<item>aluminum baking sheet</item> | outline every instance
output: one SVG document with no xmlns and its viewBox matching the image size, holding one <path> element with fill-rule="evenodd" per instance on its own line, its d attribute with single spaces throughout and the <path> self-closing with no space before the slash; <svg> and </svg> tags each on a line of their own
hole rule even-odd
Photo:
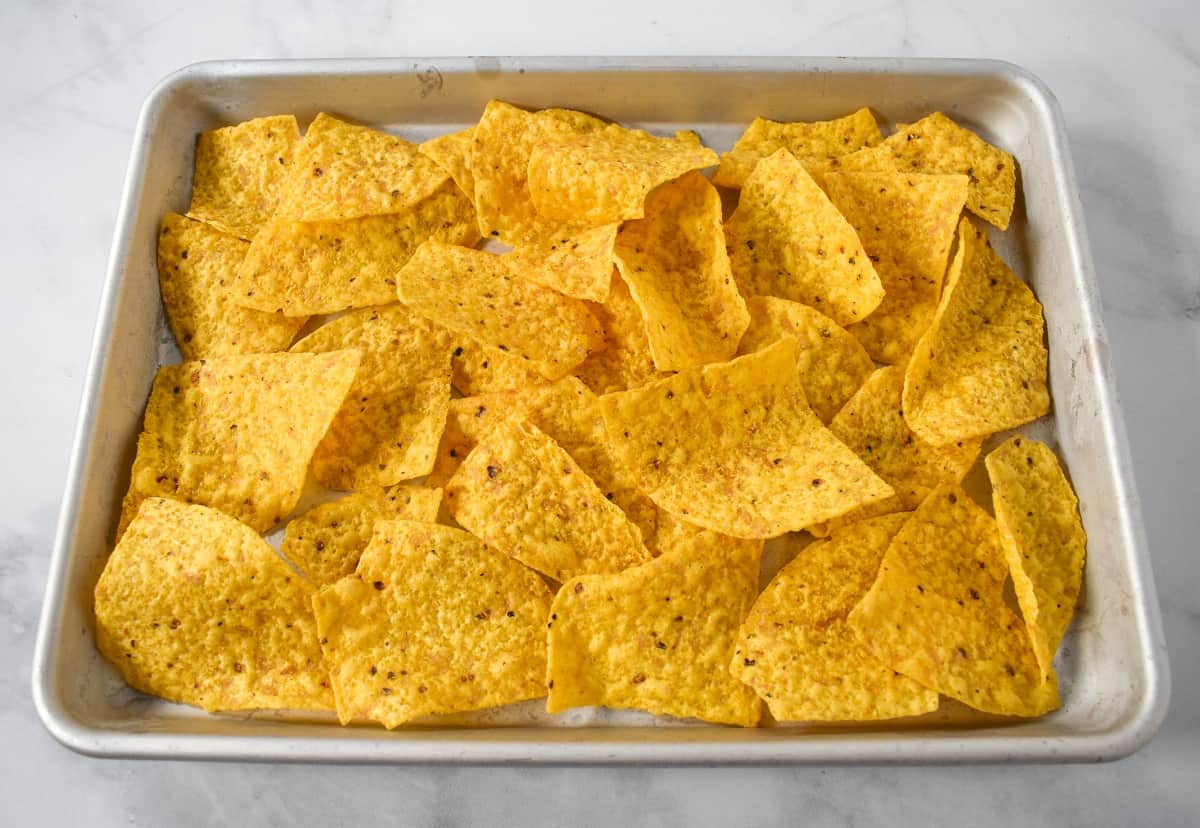
<svg viewBox="0 0 1200 828">
<path fill-rule="evenodd" d="M 840 58 L 544 59 L 448 59 L 221 62 L 190 65 L 155 87 L 141 112 L 115 234 L 54 549 L 35 658 L 33 689 L 39 714 L 52 734 L 71 749 L 91 755 L 248 760 L 399 762 L 654 762 L 658 763 L 1023 761 L 1110 760 L 1135 750 L 1152 736 L 1165 714 L 1169 689 L 1165 647 L 1138 504 L 1061 111 L 1047 87 L 1020 67 L 993 61 Z M 1054 413 L 1028 430 L 1053 444 L 1068 464 L 1089 538 L 1084 598 L 1058 658 L 1064 706 L 1033 722 L 986 717 L 945 701 L 937 714 L 910 721 L 840 726 L 781 726 L 745 729 L 671 723 L 644 714 L 585 709 L 548 717 L 536 702 L 481 713 L 431 720 L 389 732 L 374 726 L 339 727 L 331 716 L 271 713 L 214 716 L 132 692 L 97 652 L 93 640 L 92 587 L 108 553 L 149 387 L 157 366 L 175 355 L 162 315 L 154 261 L 157 222 L 166 210 L 183 211 L 188 201 L 194 141 L 200 131 L 262 115 L 293 112 L 304 122 L 325 110 L 419 139 L 472 124 L 491 97 L 533 107 L 563 106 L 584 109 L 659 133 L 694 128 L 714 149 L 726 150 L 756 114 L 781 120 L 824 120 L 867 104 L 886 122 L 911 121 L 932 110 L 943 110 L 1012 153 L 1020 163 L 1023 192 L 1009 232 L 992 237 L 1013 268 L 1031 282 L 1046 309 Z"/>
</svg>

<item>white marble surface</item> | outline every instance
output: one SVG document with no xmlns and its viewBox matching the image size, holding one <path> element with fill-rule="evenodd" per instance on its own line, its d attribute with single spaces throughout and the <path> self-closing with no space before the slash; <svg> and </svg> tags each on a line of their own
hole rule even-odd
<svg viewBox="0 0 1200 828">
<path fill-rule="evenodd" d="M 366 824 L 524 824 L 729 825 L 968 821 L 976 825 L 1179 825 L 1200 823 L 1200 563 L 1196 471 L 1200 462 L 1200 232 L 1195 210 L 1200 190 L 1200 12 L 1193 1 L 939 3 L 916 0 L 839 0 L 825 3 L 605 2 L 568 10 L 569 2 L 436 3 L 372 2 L 353 13 L 279 0 L 11 1 L 0 4 L 0 145 L 8 178 L 0 204 L 4 249 L 0 321 L 0 418 L 6 473 L 0 477 L 0 825 Z M 210 58 L 563 53 L 596 54 L 834 54 L 998 57 L 1022 64 L 1044 78 L 1063 104 L 1075 154 L 1162 603 L 1175 689 L 1170 714 L 1158 738 L 1132 758 L 1109 765 L 1068 767 L 571 769 L 370 768 L 99 761 L 76 756 L 55 743 L 37 721 L 30 698 L 30 663 L 50 544 L 109 242 L 137 110 L 150 85 L 175 67 Z"/>
</svg>

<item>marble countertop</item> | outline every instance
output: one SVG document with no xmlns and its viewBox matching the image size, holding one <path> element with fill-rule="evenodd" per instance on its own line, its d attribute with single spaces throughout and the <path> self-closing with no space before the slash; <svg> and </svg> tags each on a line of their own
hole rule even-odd
<svg viewBox="0 0 1200 828">
<path fill-rule="evenodd" d="M 0 85 L 4 126 L 0 139 L 10 179 L 0 206 L 6 251 L 0 324 L 0 422 L 7 472 L 0 483 L 0 825 L 323 824 L 524 824 L 729 825 L 969 821 L 975 825 L 1176 825 L 1200 823 L 1200 568 L 1196 470 L 1200 465 L 1200 252 L 1200 159 L 1194 148 L 1200 123 L 1200 16 L 1190 0 L 946 3 L 917 0 L 841 0 L 837 2 L 611 2 L 579 6 L 544 1 L 455 5 L 374 2 L 353 13 L 280 0 L 12 2 L 0 9 Z M 54 742 L 36 718 L 30 695 L 31 659 L 54 525 L 114 220 L 138 107 L 154 81 L 183 64 L 214 58 L 563 53 L 657 55 L 703 54 L 890 55 L 995 57 L 1022 64 L 1050 84 L 1064 108 L 1078 172 L 1166 627 L 1174 689 L 1169 717 L 1154 742 L 1127 760 L 1105 765 L 1028 767 L 580 769 L 278 766 L 93 760 L 72 753 Z"/>
</svg>

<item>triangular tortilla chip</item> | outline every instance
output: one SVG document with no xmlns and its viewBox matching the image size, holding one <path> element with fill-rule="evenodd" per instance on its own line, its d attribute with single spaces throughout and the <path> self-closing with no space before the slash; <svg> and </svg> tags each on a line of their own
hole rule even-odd
<svg viewBox="0 0 1200 828">
<path fill-rule="evenodd" d="M 891 495 L 893 490 L 875 475 L 850 450 L 838 442 L 808 407 L 796 368 L 797 340 L 789 336 L 763 350 L 728 362 L 693 368 L 647 386 L 601 397 L 604 420 L 618 456 L 637 479 L 643 492 L 658 506 L 696 524 L 741 538 L 767 538 L 805 527 Z"/>
<path fill-rule="evenodd" d="M 214 711 L 262 709 L 330 710 L 333 705 L 327 669 L 323 661 L 310 602 L 313 589 L 286 564 L 254 530 L 216 510 L 161 498 L 148 498 L 114 549 L 95 588 L 97 646 L 134 689 Z"/>
<path fill-rule="evenodd" d="M 543 696 L 546 659 L 545 632 L 551 596 L 540 576 L 490 549 L 465 532 L 441 525 L 402 521 L 380 521 L 355 573 L 321 590 L 313 600 L 322 646 L 330 670 L 339 718 L 344 725 L 357 718 L 376 720 L 390 729 L 423 715 L 483 709 Z"/>
<path fill-rule="evenodd" d="M 360 361 L 356 350 L 315 355 L 285 353 L 227 357 L 160 367 L 147 404 L 118 533 L 118 538 L 146 497 L 166 497 L 216 507 L 263 533 L 292 511 L 302 491 L 310 458 L 344 399 Z"/>
<path fill-rule="evenodd" d="M 744 185 L 737 208 L 725 228 L 733 274 L 743 295 L 777 296 L 810 305 L 843 325 L 858 321 L 876 309 L 884 295 L 884 289 L 858 235 L 801 164 L 784 148 L 758 163 Z"/>
<path fill-rule="evenodd" d="M 577 230 L 568 235 L 565 231 L 559 235 L 516 246 L 513 252 L 514 264 L 525 278 L 569 296 L 601 303 L 607 299 L 614 260 L 614 244 L 617 236 L 618 224 L 609 224 Z"/>
<path fill-rule="evenodd" d="M 528 165 L 528 189 L 537 213 L 556 220 L 598 225 L 643 217 L 646 197 L 652 189 L 689 171 L 715 165 L 718 159 L 716 153 L 690 139 L 656 137 L 645 132 L 612 124 L 597 130 L 580 134 L 554 134 L 544 137 L 533 146 Z"/>
<path fill-rule="evenodd" d="M 430 139 L 418 145 L 418 150 L 431 159 L 445 172 L 451 176 L 458 187 L 473 203 L 475 185 L 470 163 L 474 132 L 472 127 Z"/>
<path fill-rule="evenodd" d="M 757 600 L 742 625 L 730 668 L 734 676 L 753 687 L 778 721 L 837 721 L 876 720 L 925 714 L 938 708 L 938 694 L 909 678 L 899 675 L 869 654 L 846 623 L 847 616 L 871 586 L 888 545 L 908 517 L 905 513 L 879 517 L 849 526 L 832 540 L 812 544 L 779 572 Z"/>
<path fill-rule="evenodd" d="M 986 456 L 985 463 L 992 486 L 992 500 L 1002 544 L 1014 585 L 1017 598 L 1040 665 L 1044 673 L 1051 673 L 1055 652 L 1070 622 L 1080 594 L 1086 551 L 1086 536 L 1079 517 L 1077 499 L 1053 452 L 1042 443 L 1017 435 Z"/>
<path fill-rule="evenodd" d="M 581 574 L 616 572 L 650 558 L 638 529 L 604 494 L 564 449 L 534 426 L 519 420 L 509 420 L 486 432 L 445 487 L 445 504 L 456 521 L 495 549 L 560 582 Z"/>
<path fill-rule="evenodd" d="M 344 402 L 312 457 L 313 474 L 324 486 L 335 489 L 357 489 L 369 486 L 385 486 L 429 474 L 444 425 L 450 397 L 450 365 L 451 343 L 447 334 L 402 306 L 395 304 L 351 312 L 322 326 L 292 347 L 293 352 L 323 353 L 354 348 L 362 354 L 359 369 Z"/>
<path fill-rule="evenodd" d="M 169 212 L 164 216 L 159 233 L 157 259 L 160 289 L 168 321 L 184 359 L 189 360 L 239 354 L 272 352 L 286 349 L 306 321 L 305 317 L 291 318 L 244 308 L 235 302 L 235 274 L 250 245 L 209 225 Z"/>
<path fill-rule="evenodd" d="M 294 167 L 278 206 L 274 219 L 306 222 L 343 220 L 405 211 L 434 193 L 450 177 L 434 161 L 419 152 L 417 146 L 401 138 L 373 129 L 341 121 L 321 112 L 310 125 L 296 154 Z"/>
<path fill-rule="evenodd" d="M 727 667 L 734 648 L 737 628 L 755 598 L 762 542 L 735 539 L 702 530 L 654 560 L 613 575 L 587 575 L 564 583 L 553 602 L 549 635 L 548 712 L 586 705 L 641 709 L 660 715 L 698 718 L 709 722 L 753 726 L 760 716 L 760 704 L 753 692 L 729 674 Z"/>
<path fill-rule="evenodd" d="M 601 394 L 637 387 L 664 375 L 655 368 L 649 348 L 645 325 L 640 309 L 634 301 L 627 286 L 618 271 L 614 269 L 608 297 L 603 304 L 590 304 L 589 308 L 602 326 L 606 345 L 603 350 L 590 356 L 575 369 L 575 373 L 594 393 Z"/>
<path fill-rule="evenodd" d="M 740 342 L 737 354 L 743 355 L 759 351 L 786 336 L 797 339 L 797 369 L 808 403 L 820 420 L 827 424 L 861 385 L 874 369 L 874 364 L 858 340 L 831 319 L 813 308 L 799 303 L 773 297 L 748 297 L 746 302 L 750 315 L 750 324 Z"/>
<path fill-rule="evenodd" d="M 986 435 L 1017 426 L 1049 413 L 1050 399 L 1047 384 L 1048 355 L 1044 341 L 1043 308 L 1027 285 L 1015 276 L 989 245 L 985 234 L 964 217 L 959 229 L 959 249 L 951 266 L 945 291 L 931 325 L 918 344 L 906 371 L 903 400 L 905 418 L 914 432 L 935 446 Z"/>
<path fill-rule="evenodd" d="M 252 239 L 275 211 L 292 169 L 295 151 L 301 140 L 297 121 L 292 114 L 260 118 L 202 133 L 197 139 L 191 201 L 188 216 L 246 240 Z"/>
<path fill-rule="evenodd" d="M 549 380 L 565 376 L 591 353 L 604 347 L 599 324 L 583 302 L 529 282 L 514 265 L 512 255 L 504 256 L 433 241 L 420 247 L 397 276 L 399 299 L 418 313 L 453 332 L 521 358 Z"/>
<path fill-rule="evenodd" d="M 810 171 L 824 167 L 829 159 L 839 157 L 879 143 L 883 139 L 874 117 L 869 109 L 862 108 L 848 116 L 827 121 L 782 123 L 758 117 L 749 126 L 730 151 L 721 155 L 719 168 L 713 176 L 713 183 L 723 187 L 740 188 L 759 161 L 770 156 L 784 147 Z"/>
<path fill-rule="evenodd" d="M 977 709 L 1002 715 L 1039 716 L 1059 705 L 1056 677 L 1041 672 L 1024 623 L 1006 604 L 1001 593 L 1008 571 L 995 522 L 956 485 L 949 484 L 936 488 L 893 538 L 872 587 L 848 618 L 864 647 L 891 669 Z"/>
<path fill-rule="evenodd" d="M 350 308 L 389 304 L 396 300 L 395 275 L 422 243 L 430 238 L 452 244 L 470 245 L 478 241 L 473 205 L 448 181 L 427 198 L 404 212 L 339 221 L 319 222 L 274 221 L 266 225 L 252 243 L 234 283 L 239 305 L 294 316 L 331 313 Z"/>
<path fill-rule="evenodd" d="M 387 488 L 370 488 L 317 506 L 288 522 L 281 548 L 282 553 L 311 581 L 318 586 L 330 584 L 354 572 L 361 554 L 370 541 L 375 523 L 382 520 L 411 520 L 431 523 L 436 521 L 442 497 L 442 489 L 407 485 L 399 485 Z"/>
<path fill-rule="evenodd" d="M 831 200 L 856 230 L 880 277 L 885 293 L 882 301 L 870 316 L 849 328 L 876 361 L 892 364 L 902 362 L 931 323 L 938 301 L 955 229 L 967 191 L 965 176 L 935 176 L 890 172 L 871 173 L 827 173 L 824 184 Z"/>
<path fill-rule="evenodd" d="M 733 280 L 724 241 L 720 195 L 704 176 L 697 172 L 690 172 L 654 190 L 645 201 L 645 218 L 624 223 L 617 238 L 616 259 L 622 276 L 643 316 L 651 354 L 658 371 L 674 371 L 707 363 L 731 359 L 750 320 L 745 304 Z"/>
<path fill-rule="evenodd" d="M 547 383 L 546 378 L 532 368 L 527 360 L 496 348 L 480 344 L 469 338 L 460 336 L 456 340 L 452 356 L 452 386 L 464 396 L 473 396 L 523 388 Z"/>
</svg>

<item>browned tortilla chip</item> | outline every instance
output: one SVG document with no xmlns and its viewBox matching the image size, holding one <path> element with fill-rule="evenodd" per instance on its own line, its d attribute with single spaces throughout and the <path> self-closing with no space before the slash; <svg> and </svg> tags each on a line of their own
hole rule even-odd
<svg viewBox="0 0 1200 828">
<path fill-rule="evenodd" d="M 327 669 L 323 661 L 310 602 L 313 588 L 297 575 L 253 529 L 213 509 L 160 498 L 147 498 L 110 556 L 95 588 L 97 646 L 133 688 L 212 711 L 282 708 L 325 711 L 333 706 Z"/>
<path fill-rule="evenodd" d="M 713 183 L 725 187 L 740 188 L 759 161 L 784 147 L 810 170 L 823 168 L 831 158 L 836 158 L 879 143 L 883 139 L 874 117 L 869 109 L 861 108 L 850 115 L 829 121 L 781 123 L 759 117 L 754 120 L 738 140 L 731 151 L 721 155 L 719 168 L 713 177 Z"/>
<path fill-rule="evenodd" d="M 450 177 L 434 161 L 419 152 L 417 146 L 401 138 L 363 126 L 351 124 L 321 113 L 310 125 L 297 151 L 294 166 L 279 203 L 274 219 L 306 222 L 343 220 L 404 211 L 433 194 Z"/>
<path fill-rule="evenodd" d="M 429 474 L 444 425 L 450 396 L 450 363 L 451 343 L 448 334 L 400 305 L 393 305 L 354 311 L 324 325 L 292 347 L 293 352 L 323 353 L 345 349 L 357 349 L 361 354 L 361 364 L 344 402 L 314 454 L 311 468 L 317 480 L 332 489 L 357 489 L 369 486 L 385 486 Z"/>
<path fill-rule="evenodd" d="M 696 524 L 737 537 L 761 539 L 804 528 L 892 494 L 892 489 L 875 475 L 822 425 L 808 406 L 796 370 L 796 339 L 787 336 L 764 350 L 726 362 L 694 368 L 655 383 L 600 398 L 605 422 L 618 456 L 637 479 L 643 492 L 658 506 Z"/>
<path fill-rule="evenodd" d="M 188 216 L 246 240 L 251 240 L 274 213 L 292 168 L 295 149 L 300 142 L 300 132 L 294 115 L 282 115 L 255 119 L 237 125 L 204 132 L 197 139 L 192 193 Z"/>
<path fill-rule="evenodd" d="M 423 316 L 456 333 L 517 356 L 548 379 L 560 378 L 604 345 L 599 325 L 584 303 L 522 279 L 519 269 L 513 266 L 513 258 L 432 241 L 421 246 L 397 276 L 400 300 Z"/>
<path fill-rule="evenodd" d="M 902 362 L 931 323 L 937 304 L 957 221 L 966 197 L 966 177 L 883 172 L 875 173 L 827 173 L 824 184 L 831 200 L 855 229 L 879 276 L 885 293 L 881 304 L 865 319 L 849 328 L 875 360 L 891 364 Z"/>
<path fill-rule="evenodd" d="M 938 709 L 938 693 L 888 668 L 861 645 L 845 619 L 871 586 L 889 543 L 909 516 L 894 514 L 856 523 L 829 540 L 812 544 L 779 572 L 757 600 L 742 625 L 730 667 L 732 674 L 756 690 L 778 721 L 825 721 L 874 720 L 918 715 Z"/>
<path fill-rule="evenodd" d="M 857 234 L 801 164 L 784 148 L 758 163 L 743 187 L 738 205 L 725 228 L 733 274 L 743 294 L 777 296 L 810 305 L 843 325 L 858 321 L 875 310 L 884 296 L 883 285 Z"/>
<path fill-rule="evenodd" d="M 674 371 L 732 357 L 750 320 L 745 304 L 733 281 L 723 236 L 721 199 L 714 187 L 699 172 L 690 172 L 654 190 L 646 200 L 645 218 L 624 223 L 617 240 L 616 255 L 619 270 L 642 314 L 653 362 L 659 371 Z"/>
<path fill-rule="evenodd" d="M 656 369 L 651 355 L 645 326 L 640 309 L 634 301 L 627 286 L 618 271 L 614 270 L 608 297 L 603 304 L 590 304 L 590 309 L 602 326 L 606 346 L 603 350 L 590 356 L 575 369 L 575 373 L 594 393 L 601 394 L 637 387 L 664 375 Z"/>
<path fill-rule="evenodd" d="M 1032 292 L 995 253 L 983 232 L 965 218 L 959 228 L 958 251 L 951 266 L 945 290 L 929 330 L 921 338 L 907 367 L 903 397 L 905 418 L 915 433 L 936 446 L 985 435 L 1018 426 L 1050 412 L 1042 307 Z"/>
<path fill-rule="evenodd" d="M 470 165 L 471 151 L 473 139 L 473 127 L 433 138 L 418 145 L 418 150 L 430 158 L 444 171 L 449 174 L 462 192 L 473 202 L 475 184 Z"/>
<path fill-rule="evenodd" d="M 161 294 L 168 321 L 184 359 L 189 360 L 238 354 L 271 352 L 286 349 L 305 322 L 305 317 L 294 318 L 242 308 L 235 300 L 234 277 L 249 245 L 236 237 L 174 213 L 165 215 L 159 232 L 157 261 Z"/>
</svg>

